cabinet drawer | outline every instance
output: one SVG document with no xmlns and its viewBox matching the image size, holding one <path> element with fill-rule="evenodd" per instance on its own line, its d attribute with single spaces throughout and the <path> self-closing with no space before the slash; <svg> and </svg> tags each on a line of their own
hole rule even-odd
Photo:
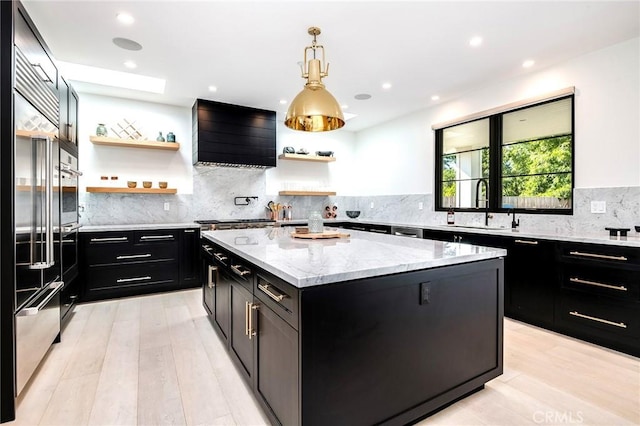
<svg viewBox="0 0 640 426">
<path fill-rule="evenodd" d="M 270 274 L 261 271 L 257 276 L 254 291 L 254 295 L 275 312 L 279 316 L 292 326 L 294 329 L 298 330 L 298 289 Z"/>
<path fill-rule="evenodd" d="M 577 333 L 580 337 L 591 338 L 598 340 L 632 342 L 640 343 L 640 310 L 636 304 L 628 304 L 618 303 L 595 296 L 566 291 L 561 292 L 556 308 L 556 320 L 561 327 Z"/>
<path fill-rule="evenodd" d="M 621 269 L 607 268 L 582 264 L 565 264 L 562 269 L 562 274 L 561 287 L 564 289 L 577 290 L 582 292 L 610 297 L 615 299 L 640 302 L 640 272 Z"/>
<path fill-rule="evenodd" d="M 89 266 L 100 265 L 105 265 L 167 261 L 172 261 L 177 259 L 177 247 L 171 244 L 155 245 L 156 244 L 146 245 L 133 245 L 127 244 L 122 246 L 112 246 L 108 245 L 96 246 L 91 247 L 86 253 L 86 259 Z"/>
<path fill-rule="evenodd" d="M 177 263 L 173 262 L 166 263 L 135 265 L 128 265 L 113 267 L 93 267 L 88 270 L 86 287 L 90 291 L 111 290 L 138 289 L 142 287 L 168 286 L 175 286 L 178 280 L 179 270 Z"/>
<path fill-rule="evenodd" d="M 573 243 L 569 244 L 560 244 L 560 256 L 566 261 L 583 261 L 598 264 L 603 266 L 608 265 L 610 266 L 636 268 L 640 266 L 640 248 L 614 246 L 612 245 L 580 244 Z"/>
<path fill-rule="evenodd" d="M 140 231 L 135 231 L 133 239 L 134 244 L 162 244 L 174 242 L 177 242 L 179 233 L 178 230 L 142 230 Z"/>
</svg>

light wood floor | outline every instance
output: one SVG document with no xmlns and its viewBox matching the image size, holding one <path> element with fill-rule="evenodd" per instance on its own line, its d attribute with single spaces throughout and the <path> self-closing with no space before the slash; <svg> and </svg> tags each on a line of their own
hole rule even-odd
<svg viewBox="0 0 640 426">
<path fill-rule="evenodd" d="M 178 424 L 235 425 L 266 425 L 268 421 L 234 367 L 205 315 L 199 290 L 184 291 L 76 306 L 74 315 L 64 332 L 62 342 L 53 346 L 39 370 L 19 400 L 17 420 L 10 425 L 155 425 Z M 505 374 L 486 385 L 485 389 L 422 421 L 420 425 L 529 425 L 533 424 L 640 425 L 640 359 L 622 354 L 510 320 L 505 320 Z"/>
</svg>

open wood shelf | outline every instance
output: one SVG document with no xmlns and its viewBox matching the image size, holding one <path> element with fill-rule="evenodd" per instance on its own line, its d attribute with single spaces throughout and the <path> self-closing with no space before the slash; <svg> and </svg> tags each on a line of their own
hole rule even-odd
<svg viewBox="0 0 640 426">
<path fill-rule="evenodd" d="M 90 136 L 90 141 L 97 145 L 124 147 L 136 148 L 155 149 L 175 151 L 179 150 L 180 144 L 176 142 L 162 142 L 147 140 L 133 140 L 96 136 Z"/>
<path fill-rule="evenodd" d="M 335 196 L 337 192 L 329 191 L 279 191 L 279 195 L 292 196 Z"/>
<path fill-rule="evenodd" d="M 168 188 L 164 189 L 158 188 L 139 188 L 117 187 L 86 187 L 86 192 L 101 193 L 128 193 L 151 194 L 177 194 L 177 189 L 173 188 Z"/>
<path fill-rule="evenodd" d="M 51 138 L 56 138 L 58 137 L 57 133 L 54 133 L 39 131 L 17 130 L 15 132 L 16 137 L 17 136 L 27 137 L 40 136 L 47 136 Z"/>
<path fill-rule="evenodd" d="M 284 160 L 306 161 L 311 162 L 332 162 L 336 161 L 336 157 L 310 155 L 298 154 L 280 154 L 277 159 Z"/>
</svg>

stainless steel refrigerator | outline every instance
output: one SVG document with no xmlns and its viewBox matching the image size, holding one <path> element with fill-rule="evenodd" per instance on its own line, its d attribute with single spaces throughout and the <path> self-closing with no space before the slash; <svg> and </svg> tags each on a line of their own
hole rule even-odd
<svg viewBox="0 0 640 426">
<path fill-rule="evenodd" d="M 21 26 L 25 23 L 18 18 L 15 22 L 16 30 L 14 55 L 15 67 L 15 84 L 13 94 L 14 120 L 14 154 L 13 158 L 14 186 L 15 284 L 15 368 L 16 372 L 15 395 L 19 395 L 53 342 L 60 337 L 60 311 L 59 292 L 62 288 L 59 237 L 53 233 L 60 230 L 60 217 L 59 146 L 58 142 L 59 102 L 57 91 L 53 89 L 51 83 L 57 81 L 57 72 L 54 68 L 47 68 L 43 62 L 35 62 L 30 43 L 20 41 Z"/>
</svg>

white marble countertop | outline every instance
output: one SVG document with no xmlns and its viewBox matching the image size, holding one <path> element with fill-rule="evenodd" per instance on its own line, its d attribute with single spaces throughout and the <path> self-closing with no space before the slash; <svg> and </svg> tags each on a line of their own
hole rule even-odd
<svg viewBox="0 0 640 426">
<path fill-rule="evenodd" d="M 463 244 L 405 238 L 359 231 L 343 230 L 351 234 L 349 238 L 318 240 L 305 240 L 291 237 L 291 228 L 271 228 L 232 230 L 205 231 L 201 234 L 210 240 L 242 258 L 300 288 L 330 283 L 465 263 L 507 256 L 507 251 L 503 249 L 491 248 Z"/>
<path fill-rule="evenodd" d="M 185 223 L 162 223 L 140 224 L 125 224 L 103 225 L 93 225 L 83 226 L 78 230 L 81 232 L 94 232 L 117 231 L 142 230 L 159 229 L 197 228 L 201 226 L 193 222 L 187 222 Z"/>
<path fill-rule="evenodd" d="M 339 222 L 362 223 L 360 224 L 394 226 L 419 228 L 427 230 L 433 230 L 501 236 L 509 237 L 539 239 L 558 241 L 625 246 L 630 247 L 640 247 L 640 234 L 632 228 L 627 237 L 610 237 L 607 232 L 603 229 L 601 233 L 592 233 L 572 231 L 544 232 L 527 229 L 517 229 L 514 231 L 510 228 L 487 228 L 462 225 L 438 225 L 418 223 L 388 222 L 370 220 L 350 219 L 347 218 L 343 219 L 333 219 L 325 220 L 325 225 L 330 227 L 332 221 Z M 305 224 L 307 220 L 294 220 L 290 221 L 277 221 L 278 226 L 291 226 Z"/>
</svg>

